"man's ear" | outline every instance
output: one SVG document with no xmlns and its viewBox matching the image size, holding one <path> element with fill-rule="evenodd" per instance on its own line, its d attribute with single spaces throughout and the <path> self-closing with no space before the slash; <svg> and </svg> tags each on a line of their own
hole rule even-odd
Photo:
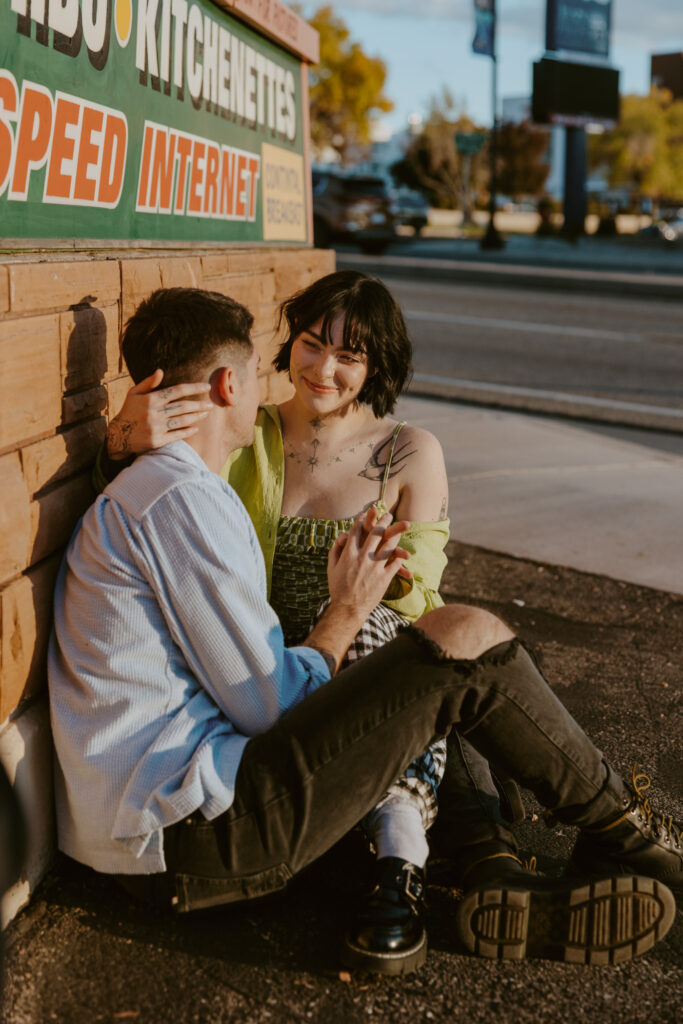
<svg viewBox="0 0 683 1024">
<path fill-rule="evenodd" d="M 237 378 L 232 368 L 228 367 L 221 367 L 212 374 L 210 381 L 211 386 L 210 399 L 217 405 L 223 407 L 235 404 Z"/>
</svg>

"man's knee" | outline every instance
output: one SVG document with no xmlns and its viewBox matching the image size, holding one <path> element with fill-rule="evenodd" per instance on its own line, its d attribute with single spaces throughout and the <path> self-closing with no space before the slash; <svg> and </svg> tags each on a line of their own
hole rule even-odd
<svg viewBox="0 0 683 1024">
<path fill-rule="evenodd" d="M 505 623 L 490 612 L 477 607 L 455 604 L 450 604 L 432 611 L 421 617 L 415 624 L 422 631 L 448 655 L 455 658 L 475 659 L 496 645 L 514 639 L 514 634 Z"/>
</svg>

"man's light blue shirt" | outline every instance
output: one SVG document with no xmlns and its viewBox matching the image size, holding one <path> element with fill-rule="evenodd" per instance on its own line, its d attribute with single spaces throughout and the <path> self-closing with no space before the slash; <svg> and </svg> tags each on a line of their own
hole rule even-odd
<svg viewBox="0 0 683 1024">
<path fill-rule="evenodd" d="M 330 676 L 323 657 L 310 647 L 285 648 L 278 618 L 267 602 L 264 562 L 250 518 L 233 489 L 209 469 L 190 446 L 181 441 L 140 457 L 114 480 L 84 516 L 71 541 L 59 575 L 55 597 L 55 628 L 49 652 L 49 678 L 52 724 L 57 758 L 56 785 L 59 844 L 66 853 L 100 871 L 112 873 L 152 873 L 165 870 L 162 829 L 199 809 L 210 820 L 231 806 L 239 763 L 249 737 L 262 733 Z"/>
</svg>

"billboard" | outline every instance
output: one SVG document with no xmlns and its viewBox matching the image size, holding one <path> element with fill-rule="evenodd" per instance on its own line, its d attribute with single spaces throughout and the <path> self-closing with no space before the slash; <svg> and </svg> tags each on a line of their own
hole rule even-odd
<svg viewBox="0 0 683 1024">
<path fill-rule="evenodd" d="M 607 58 L 609 53 L 611 18 L 611 0 L 547 0 L 546 21 L 546 51 L 570 51 Z"/>
<path fill-rule="evenodd" d="M 299 60 L 207 0 L 5 0 L 0 9 L 0 228 L 3 238 L 86 239 L 205 242 L 307 241 L 307 199 L 302 112 L 302 78 Z"/>
<path fill-rule="evenodd" d="M 591 123 L 601 124 L 608 128 L 615 127 L 619 116 L 619 72 L 613 68 L 594 65 L 587 65 L 544 58 L 533 65 L 533 80 L 532 116 L 535 123 L 551 123 L 573 127 L 583 127 Z"/>
</svg>

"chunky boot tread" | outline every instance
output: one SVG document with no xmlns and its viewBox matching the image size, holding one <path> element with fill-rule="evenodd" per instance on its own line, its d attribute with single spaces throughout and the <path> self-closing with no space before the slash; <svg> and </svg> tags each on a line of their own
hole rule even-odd
<svg viewBox="0 0 683 1024">
<path fill-rule="evenodd" d="M 393 952 L 389 951 L 367 950 L 355 945 L 352 939 L 347 936 L 342 951 L 342 962 L 343 966 L 353 970 L 370 972 L 393 976 L 397 976 L 411 973 L 417 970 L 425 963 L 427 954 L 427 935 L 424 931 L 418 942 L 414 947 Z"/>
<path fill-rule="evenodd" d="M 656 880 L 635 876 L 623 876 L 575 886 L 562 881 L 546 880 L 542 887 L 537 884 L 527 889 L 512 889 L 507 886 L 473 891 L 466 895 L 458 911 L 457 924 L 460 938 L 471 952 L 487 958 L 520 960 L 529 957 L 598 965 L 622 963 L 651 949 L 670 929 L 675 917 L 675 900 L 670 891 Z"/>
</svg>

